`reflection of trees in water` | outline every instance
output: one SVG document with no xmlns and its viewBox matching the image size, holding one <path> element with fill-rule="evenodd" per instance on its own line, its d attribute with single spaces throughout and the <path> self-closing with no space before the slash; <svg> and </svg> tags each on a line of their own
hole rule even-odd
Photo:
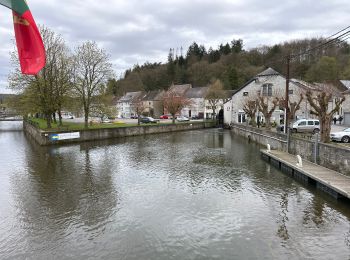
<svg viewBox="0 0 350 260">
<path fill-rule="evenodd" d="M 94 148 L 90 149 L 89 145 L 82 145 L 82 150 L 79 152 L 79 146 L 57 147 L 40 147 L 34 143 L 28 147 L 26 154 L 27 172 L 14 175 L 14 190 L 18 204 L 18 208 L 24 222 L 31 227 L 30 230 L 48 230 L 48 236 L 53 232 L 59 232 L 61 235 L 63 230 L 68 229 L 72 223 L 83 223 L 83 226 L 88 226 L 92 227 L 104 223 L 115 210 L 117 203 L 117 192 L 113 186 L 112 174 L 113 164 L 111 158 L 106 158 L 105 154 L 100 155 L 102 151 L 98 151 L 92 163 L 91 152 Z"/>
<path fill-rule="evenodd" d="M 281 193 L 281 198 L 279 202 L 280 207 L 281 211 L 279 213 L 279 218 L 277 222 L 279 224 L 277 232 L 277 234 L 281 239 L 285 241 L 289 239 L 288 228 L 287 230 L 288 215 L 287 217 L 288 211 L 288 193 L 283 193 L 282 195 Z"/>
<path fill-rule="evenodd" d="M 224 145 L 225 133 L 221 131 L 217 130 L 215 131 L 211 131 L 206 133 L 204 141 L 205 141 L 205 146 L 208 148 L 216 148 L 214 149 L 220 148 L 224 148 Z"/>
<path fill-rule="evenodd" d="M 306 225 L 310 223 L 310 222 L 314 223 L 317 227 L 321 227 L 325 224 L 324 213 L 325 204 L 324 200 L 316 197 L 317 196 L 312 196 L 311 200 L 308 204 L 304 211 L 303 222 L 304 225 Z"/>
</svg>

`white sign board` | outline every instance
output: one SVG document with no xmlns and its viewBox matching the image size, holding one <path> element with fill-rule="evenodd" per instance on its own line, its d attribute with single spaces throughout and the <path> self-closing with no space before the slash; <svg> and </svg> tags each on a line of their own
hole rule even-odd
<svg viewBox="0 0 350 260">
<path fill-rule="evenodd" d="M 80 138 L 80 132 L 72 132 L 70 133 L 63 133 L 55 134 L 51 134 L 50 139 L 55 141 L 56 140 L 60 140 L 75 139 Z"/>
</svg>

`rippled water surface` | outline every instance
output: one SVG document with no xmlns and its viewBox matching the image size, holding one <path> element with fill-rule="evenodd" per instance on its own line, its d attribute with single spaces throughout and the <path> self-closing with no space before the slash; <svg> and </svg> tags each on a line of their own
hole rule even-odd
<svg viewBox="0 0 350 260">
<path fill-rule="evenodd" d="M 259 145 L 249 144 L 246 140 L 232 136 L 229 131 L 209 130 L 175 133 L 78 144 L 59 147 L 40 147 L 24 136 L 19 124 L 0 122 L 0 259 L 349 259 L 350 247 L 349 204 L 337 201 L 310 187 L 297 182 L 260 160 Z"/>
</svg>

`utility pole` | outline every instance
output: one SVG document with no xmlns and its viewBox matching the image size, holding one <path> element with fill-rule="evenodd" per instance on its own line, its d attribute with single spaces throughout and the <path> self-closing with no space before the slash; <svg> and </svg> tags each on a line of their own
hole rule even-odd
<svg viewBox="0 0 350 260">
<path fill-rule="evenodd" d="M 284 122 L 284 133 L 285 133 L 289 132 L 287 130 L 289 126 L 289 122 L 288 118 L 289 114 L 289 105 L 288 107 L 289 101 L 289 80 L 290 74 L 289 76 L 290 66 L 290 55 L 288 55 L 287 58 L 287 66 L 286 79 L 286 83 L 285 100 L 285 105 Z"/>
</svg>

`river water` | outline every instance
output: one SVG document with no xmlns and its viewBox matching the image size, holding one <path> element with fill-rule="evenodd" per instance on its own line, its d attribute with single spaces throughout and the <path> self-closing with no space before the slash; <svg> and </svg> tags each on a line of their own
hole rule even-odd
<svg viewBox="0 0 350 260">
<path fill-rule="evenodd" d="M 216 129 L 153 135 L 98 142 L 92 142 L 55 147 L 40 147 L 23 134 L 19 123 L 0 122 L 0 259 L 350 259 L 350 204 L 339 202 L 309 186 L 296 182 L 260 159 L 259 146 L 249 143 L 245 140 L 231 135 L 230 131 L 221 131 Z"/>
</svg>

